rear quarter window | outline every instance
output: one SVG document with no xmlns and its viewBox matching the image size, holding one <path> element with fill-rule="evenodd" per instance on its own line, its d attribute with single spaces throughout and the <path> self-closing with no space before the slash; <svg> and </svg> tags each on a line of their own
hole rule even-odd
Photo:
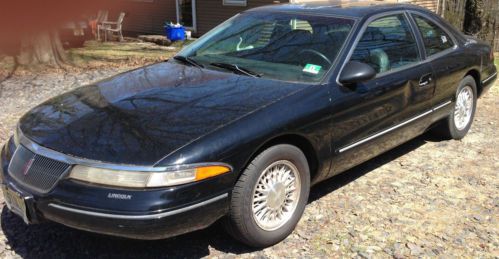
<svg viewBox="0 0 499 259">
<path fill-rule="evenodd" d="M 425 46 L 426 55 L 430 56 L 451 48 L 454 46 L 454 43 L 450 36 L 439 26 L 433 22 L 426 18 L 415 14 L 413 16 L 420 32 Z"/>
</svg>

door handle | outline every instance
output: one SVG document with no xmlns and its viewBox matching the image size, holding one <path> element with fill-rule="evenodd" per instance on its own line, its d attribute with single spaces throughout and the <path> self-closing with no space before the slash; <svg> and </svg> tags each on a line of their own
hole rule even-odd
<svg viewBox="0 0 499 259">
<path fill-rule="evenodd" d="M 429 85 L 432 81 L 433 80 L 432 75 L 433 74 L 425 74 L 427 75 L 423 75 L 420 79 L 419 82 L 419 86 L 422 87 Z"/>
</svg>

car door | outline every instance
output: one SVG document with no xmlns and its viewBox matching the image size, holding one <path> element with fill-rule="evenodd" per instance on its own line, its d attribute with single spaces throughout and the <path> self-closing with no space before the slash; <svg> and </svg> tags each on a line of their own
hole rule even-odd
<svg viewBox="0 0 499 259">
<path fill-rule="evenodd" d="M 429 124 L 430 120 L 427 116 L 430 112 L 435 85 L 433 81 L 432 69 L 429 64 L 422 62 L 421 48 L 418 44 L 412 26 L 406 13 L 402 12 L 395 12 L 368 19 L 358 35 L 351 51 L 345 60 L 359 61 L 370 65 L 376 70 L 377 76 L 369 81 L 348 86 L 342 85 L 337 80 L 336 85 L 332 87 L 333 116 L 332 121 L 332 148 L 335 153 L 332 166 L 331 174 L 336 174 L 367 160 L 421 133 Z"/>
<path fill-rule="evenodd" d="M 428 15 L 420 13 L 412 12 L 411 15 L 420 34 L 424 47 L 426 59 L 432 66 L 434 73 L 436 86 L 435 93 L 435 104 L 438 108 L 441 105 L 450 104 L 450 97 L 455 95 L 456 88 L 462 78 L 461 72 L 467 65 L 463 55 L 458 52 L 456 42 L 451 33 L 448 32 Z"/>
</svg>

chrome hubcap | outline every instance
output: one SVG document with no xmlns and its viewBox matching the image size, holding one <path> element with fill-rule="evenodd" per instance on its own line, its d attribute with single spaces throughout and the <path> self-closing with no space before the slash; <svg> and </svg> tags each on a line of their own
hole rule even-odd
<svg viewBox="0 0 499 259">
<path fill-rule="evenodd" d="M 456 100 L 454 114 L 454 121 L 455 125 L 458 130 L 463 130 L 469 123 L 471 119 L 473 108 L 473 92 L 470 86 L 465 86 L 459 93 Z"/>
<path fill-rule="evenodd" d="M 289 161 L 285 160 L 281 160 L 273 163 L 266 168 L 260 176 L 253 191 L 252 206 L 253 217 L 258 226 L 264 230 L 269 231 L 276 230 L 286 223 L 292 216 L 297 206 L 300 195 L 301 185 L 301 180 L 296 166 Z"/>
</svg>

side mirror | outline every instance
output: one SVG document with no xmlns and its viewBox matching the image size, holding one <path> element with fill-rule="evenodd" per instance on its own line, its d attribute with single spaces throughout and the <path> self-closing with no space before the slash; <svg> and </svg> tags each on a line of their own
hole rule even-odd
<svg viewBox="0 0 499 259">
<path fill-rule="evenodd" d="M 376 71 L 369 65 L 361 62 L 353 61 L 349 61 L 345 66 L 342 71 L 339 78 L 339 82 L 343 84 L 353 84 L 369 80 L 376 76 Z"/>
</svg>

